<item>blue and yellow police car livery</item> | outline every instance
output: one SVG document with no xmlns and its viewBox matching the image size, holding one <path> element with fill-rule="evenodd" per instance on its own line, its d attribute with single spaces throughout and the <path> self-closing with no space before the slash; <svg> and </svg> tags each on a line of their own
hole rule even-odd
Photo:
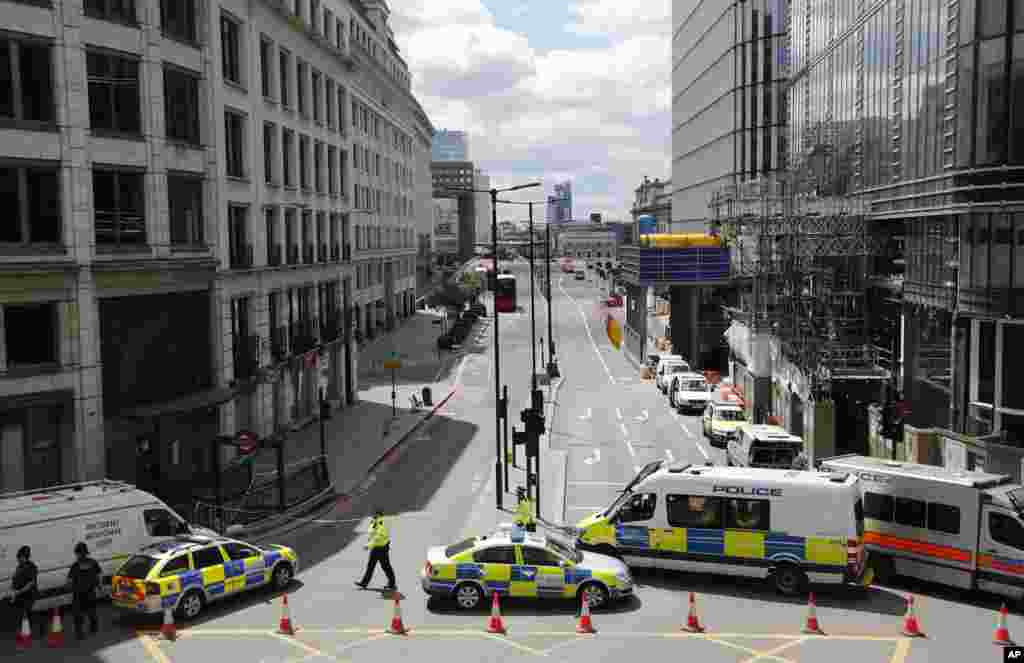
<svg viewBox="0 0 1024 663">
<path fill-rule="evenodd" d="M 858 582 L 863 572 L 863 514 L 857 476 L 768 469 L 675 465 L 658 461 L 645 467 L 608 509 L 585 518 L 577 526 L 577 547 L 619 557 L 632 566 L 771 578 L 778 590 L 786 594 L 800 593 L 808 583 Z"/>
<path fill-rule="evenodd" d="M 298 568 L 298 558 L 293 550 L 284 546 L 258 546 L 223 537 L 182 536 L 142 548 L 119 568 L 112 580 L 112 603 L 116 609 L 141 614 L 158 614 L 170 607 L 180 618 L 194 619 L 208 603 L 258 587 L 270 585 L 281 590 L 290 583 Z"/>
<path fill-rule="evenodd" d="M 422 587 L 428 595 L 455 599 L 458 606 L 464 609 L 473 609 L 495 592 L 504 597 L 521 597 L 545 599 L 578 599 L 583 595 L 593 610 L 633 595 L 633 581 L 627 567 L 619 560 L 595 553 L 577 551 L 570 541 L 548 534 L 528 533 L 519 528 L 508 528 L 485 536 L 469 539 L 446 547 L 442 546 L 431 548 L 421 574 Z"/>
</svg>

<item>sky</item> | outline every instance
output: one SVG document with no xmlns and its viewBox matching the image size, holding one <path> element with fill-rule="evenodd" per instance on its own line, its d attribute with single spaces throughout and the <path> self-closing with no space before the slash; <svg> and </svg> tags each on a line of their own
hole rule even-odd
<svg viewBox="0 0 1024 663">
<path fill-rule="evenodd" d="M 572 180 L 574 219 L 587 219 L 592 212 L 600 212 L 605 220 L 629 220 L 634 192 L 644 177 L 670 179 L 670 89 L 671 0 L 389 0 L 390 20 L 399 49 L 410 68 L 414 93 L 436 129 L 469 131 L 471 159 L 491 177 L 491 185 L 498 188 L 540 181 L 545 186 L 505 195 L 509 200 L 545 200 L 557 182 Z M 499 207 L 498 220 L 523 220 L 527 208 L 520 206 Z"/>
</svg>

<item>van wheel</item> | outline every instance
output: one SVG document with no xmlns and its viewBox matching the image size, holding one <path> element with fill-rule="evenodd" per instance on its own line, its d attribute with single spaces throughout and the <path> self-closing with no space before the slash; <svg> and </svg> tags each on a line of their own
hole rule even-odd
<svg viewBox="0 0 1024 663">
<path fill-rule="evenodd" d="M 186 593 L 179 602 L 178 609 L 179 616 L 186 621 L 190 621 L 196 619 L 203 610 L 205 606 L 205 600 L 203 594 L 195 589 Z"/>
<path fill-rule="evenodd" d="M 808 581 L 806 574 L 798 567 L 792 564 L 781 564 L 775 568 L 772 574 L 772 580 L 778 592 L 787 596 L 795 596 L 803 592 L 807 585 Z"/>
</svg>

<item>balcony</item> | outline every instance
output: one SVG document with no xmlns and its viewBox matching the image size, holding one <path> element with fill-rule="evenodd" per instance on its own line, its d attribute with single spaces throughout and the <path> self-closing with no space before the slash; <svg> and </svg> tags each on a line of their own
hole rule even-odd
<svg viewBox="0 0 1024 663">
<path fill-rule="evenodd" d="M 298 246 L 293 244 L 288 247 L 288 265 L 294 265 L 298 264 L 299 260 L 299 251 Z"/>
<path fill-rule="evenodd" d="M 314 247 L 312 243 L 308 243 L 304 246 L 303 255 L 303 262 L 308 264 L 314 262 Z"/>
<path fill-rule="evenodd" d="M 337 263 L 340 259 L 340 245 L 336 243 L 331 245 L 330 260 Z"/>
<path fill-rule="evenodd" d="M 229 256 L 229 264 L 231 269 L 247 269 L 253 267 L 253 248 L 251 244 L 245 244 L 243 245 L 231 246 Z"/>
<path fill-rule="evenodd" d="M 288 335 L 288 326 L 277 326 L 271 328 L 270 338 L 271 344 L 271 352 L 272 358 L 276 361 L 282 361 L 289 356 Z"/>
<path fill-rule="evenodd" d="M 268 266 L 280 266 L 282 263 L 282 250 L 281 246 L 275 244 L 268 248 Z"/>
<path fill-rule="evenodd" d="M 318 245 L 318 249 L 317 254 L 318 262 L 327 262 L 327 244 L 323 243 Z"/>
<path fill-rule="evenodd" d="M 309 319 L 307 320 L 301 320 L 291 326 L 291 346 L 292 354 L 302 354 L 308 352 L 313 349 L 318 345 L 317 331 L 317 319 Z"/>
<path fill-rule="evenodd" d="M 350 242 L 346 242 L 344 246 L 343 260 L 346 262 L 350 262 L 352 259 L 352 247 Z"/>
<path fill-rule="evenodd" d="M 260 351 L 260 337 L 257 335 L 233 336 L 234 380 L 239 381 L 247 381 L 254 378 L 259 367 Z"/>
</svg>

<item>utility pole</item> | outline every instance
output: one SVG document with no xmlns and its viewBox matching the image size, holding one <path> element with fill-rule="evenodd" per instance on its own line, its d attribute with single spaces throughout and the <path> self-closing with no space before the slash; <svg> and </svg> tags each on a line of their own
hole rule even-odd
<svg viewBox="0 0 1024 663">
<path fill-rule="evenodd" d="M 551 279 L 551 264 L 552 254 L 550 230 L 550 223 L 546 223 L 546 238 L 548 257 L 546 265 L 547 295 L 547 320 L 548 326 L 549 360 L 547 369 L 549 378 L 555 378 L 559 376 L 557 365 L 555 362 L 555 345 L 552 327 L 553 323 L 552 310 L 552 299 L 553 297 Z"/>
<path fill-rule="evenodd" d="M 531 309 L 531 390 L 537 390 L 537 385 L 536 368 L 537 364 L 536 349 L 536 317 L 535 294 L 535 250 L 534 235 L 533 212 L 533 201 L 528 203 L 529 211 L 530 262 L 530 287 Z"/>
</svg>

